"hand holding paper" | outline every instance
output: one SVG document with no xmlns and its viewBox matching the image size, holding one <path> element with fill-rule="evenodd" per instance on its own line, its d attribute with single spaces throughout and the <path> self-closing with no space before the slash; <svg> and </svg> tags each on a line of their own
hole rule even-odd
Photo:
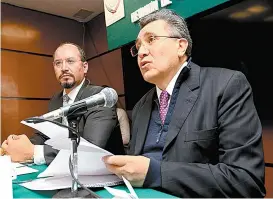
<svg viewBox="0 0 273 199">
<path fill-rule="evenodd" d="M 144 181 L 149 168 L 150 160 L 150 159 L 143 156 L 132 156 L 124 155 L 126 156 L 120 155 L 114 155 L 112 156 L 104 156 L 103 160 L 107 168 L 110 172 L 114 173 L 120 177 L 123 176 L 130 181 L 133 186 L 139 187 L 143 186 Z"/>
</svg>

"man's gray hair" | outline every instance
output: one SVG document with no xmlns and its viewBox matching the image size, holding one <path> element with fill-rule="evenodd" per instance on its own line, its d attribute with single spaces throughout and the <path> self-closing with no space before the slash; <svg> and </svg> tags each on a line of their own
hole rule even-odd
<svg viewBox="0 0 273 199">
<path fill-rule="evenodd" d="M 84 50 L 78 45 L 74 43 L 70 42 L 63 42 L 65 43 L 61 43 L 56 49 L 57 50 L 58 48 L 64 45 L 72 45 L 76 47 L 77 47 L 78 50 L 80 55 L 81 61 L 84 62 L 86 61 L 86 56 Z M 55 57 L 55 53 L 56 51 L 55 51 L 53 55 L 53 59 Z"/>
<path fill-rule="evenodd" d="M 188 57 L 191 56 L 192 46 L 192 40 L 186 23 L 184 19 L 176 13 L 174 11 L 167 9 L 162 9 L 157 11 L 156 11 L 148 15 L 147 15 L 140 19 L 139 24 L 141 29 L 148 24 L 154 21 L 158 20 L 162 20 L 166 22 L 169 25 L 171 33 L 170 34 L 172 35 L 169 36 L 180 37 L 186 39 L 188 42 L 188 46 L 185 53 Z"/>
</svg>

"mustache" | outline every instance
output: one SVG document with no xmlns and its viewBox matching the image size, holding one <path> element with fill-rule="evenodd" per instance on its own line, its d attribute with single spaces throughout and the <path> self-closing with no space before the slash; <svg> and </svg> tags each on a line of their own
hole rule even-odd
<svg viewBox="0 0 273 199">
<path fill-rule="evenodd" d="M 65 76 L 70 76 L 74 78 L 74 75 L 70 73 L 64 73 L 60 75 L 59 78 L 60 79 L 64 77 Z"/>
</svg>

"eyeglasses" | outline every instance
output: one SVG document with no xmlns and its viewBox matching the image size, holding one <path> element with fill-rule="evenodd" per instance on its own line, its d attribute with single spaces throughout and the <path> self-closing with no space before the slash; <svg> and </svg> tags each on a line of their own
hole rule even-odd
<svg viewBox="0 0 273 199">
<path fill-rule="evenodd" d="M 77 60 L 73 58 L 68 58 L 64 60 L 55 60 L 53 63 L 54 67 L 61 68 L 59 67 L 63 66 L 64 61 L 68 66 L 68 67 L 72 66 L 77 62 L 82 60 Z"/>
<path fill-rule="evenodd" d="M 145 48 L 149 48 L 156 43 L 157 40 L 160 40 L 157 38 L 172 38 L 181 39 L 181 37 L 175 36 L 164 36 L 150 35 L 146 35 L 142 41 L 142 42 L 137 41 L 135 45 L 131 47 L 130 51 L 133 58 L 134 57 L 138 55 L 138 52 L 142 44 L 144 44 Z"/>
</svg>

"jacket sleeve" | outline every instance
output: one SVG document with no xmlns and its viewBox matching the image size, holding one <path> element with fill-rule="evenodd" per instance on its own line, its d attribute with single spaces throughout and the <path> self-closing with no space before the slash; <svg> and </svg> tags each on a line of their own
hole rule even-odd
<svg viewBox="0 0 273 199">
<path fill-rule="evenodd" d="M 218 108 L 218 122 L 219 144 L 218 151 L 210 151 L 213 153 L 218 153 L 219 160 L 217 164 L 193 163 L 161 161 L 161 188 L 166 191 L 181 197 L 258 197 L 265 197 L 264 178 L 264 159 L 262 141 L 262 131 L 260 122 L 253 101 L 252 91 L 250 86 L 244 75 L 237 71 L 230 79 L 222 95 Z"/>
<path fill-rule="evenodd" d="M 34 134 L 30 139 L 31 143 L 35 145 L 44 145 L 44 157 L 47 165 L 49 165 L 53 160 L 56 156 L 59 151 L 59 150 L 54 149 L 50 146 L 44 144 L 46 140 L 50 139 L 47 136 L 40 132 L 36 130 L 35 130 Z M 49 111 L 53 110 L 52 107 L 52 98 L 49 102 Z"/>
<path fill-rule="evenodd" d="M 116 112 L 115 107 L 112 108 L 102 107 L 91 108 L 90 111 L 84 116 L 85 118 L 85 123 L 83 133 L 83 137 L 92 143 L 102 148 L 105 148 L 113 131 L 117 124 L 117 116 Z"/>
</svg>

